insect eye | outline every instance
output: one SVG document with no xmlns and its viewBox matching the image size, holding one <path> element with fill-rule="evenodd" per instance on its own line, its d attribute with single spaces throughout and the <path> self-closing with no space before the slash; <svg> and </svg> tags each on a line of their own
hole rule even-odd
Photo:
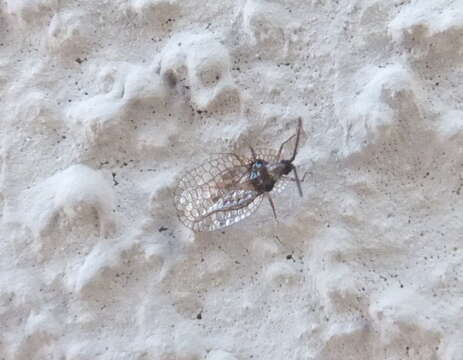
<svg viewBox="0 0 463 360">
<path fill-rule="evenodd" d="M 263 164 L 264 163 L 260 160 L 257 160 L 255 163 L 256 167 L 261 167 Z"/>
</svg>

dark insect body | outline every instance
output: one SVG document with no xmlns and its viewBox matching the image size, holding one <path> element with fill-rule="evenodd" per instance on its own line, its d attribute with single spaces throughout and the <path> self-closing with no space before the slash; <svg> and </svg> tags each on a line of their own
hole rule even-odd
<svg viewBox="0 0 463 360">
<path fill-rule="evenodd" d="M 299 117 L 297 133 L 282 143 L 277 153 L 271 149 L 254 149 L 250 147 L 252 157 L 248 158 L 232 153 L 225 153 L 204 163 L 183 175 L 179 181 L 175 192 L 174 199 L 179 219 L 188 227 L 195 231 L 213 231 L 229 226 L 247 217 L 257 210 L 264 197 L 268 199 L 273 211 L 274 217 L 277 217 L 275 207 L 269 192 L 279 192 L 284 188 L 288 181 L 287 175 L 293 172 L 300 196 L 302 197 L 302 190 L 296 169 L 293 164 L 297 153 L 302 125 L 302 121 Z M 281 159 L 283 147 L 296 136 L 294 151 L 290 159 Z"/>
</svg>

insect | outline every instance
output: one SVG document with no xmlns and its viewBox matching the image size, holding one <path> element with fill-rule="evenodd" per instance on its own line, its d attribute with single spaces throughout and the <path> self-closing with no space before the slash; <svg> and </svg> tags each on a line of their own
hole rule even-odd
<svg viewBox="0 0 463 360">
<path fill-rule="evenodd" d="M 297 133 L 282 143 L 278 151 L 271 149 L 255 149 L 249 145 L 251 157 L 246 157 L 231 153 L 223 153 L 184 174 L 180 179 L 175 190 L 174 199 L 178 217 L 183 224 L 194 231 L 214 231 L 231 225 L 249 216 L 258 209 L 264 197 L 268 199 L 275 218 L 278 218 L 270 192 L 280 192 L 288 182 L 288 174 L 293 172 L 299 195 L 303 195 L 298 175 L 295 166 L 292 164 L 297 154 L 302 124 L 302 118 L 298 118 Z M 292 155 L 289 159 L 281 159 L 283 147 L 295 137 L 296 141 Z"/>
</svg>

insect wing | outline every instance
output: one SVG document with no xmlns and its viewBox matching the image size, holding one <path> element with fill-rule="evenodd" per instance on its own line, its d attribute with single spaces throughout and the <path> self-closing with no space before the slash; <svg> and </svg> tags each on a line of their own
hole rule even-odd
<svg viewBox="0 0 463 360">
<path fill-rule="evenodd" d="M 233 224 L 252 214 L 259 206 L 262 201 L 263 196 L 256 191 L 250 186 L 248 178 L 249 174 L 248 162 L 232 154 L 225 154 L 219 157 L 212 159 L 195 168 L 183 175 L 178 184 L 175 193 L 174 199 L 179 219 L 188 227 L 195 231 L 213 231 Z"/>
</svg>

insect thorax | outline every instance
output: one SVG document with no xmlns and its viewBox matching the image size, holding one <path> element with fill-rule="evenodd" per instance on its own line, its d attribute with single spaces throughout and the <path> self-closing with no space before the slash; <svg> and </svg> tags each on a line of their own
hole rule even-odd
<svg viewBox="0 0 463 360">
<path fill-rule="evenodd" d="M 277 180 L 272 177 L 268 170 L 269 163 L 261 159 L 258 159 L 252 163 L 250 167 L 250 173 L 249 178 L 255 190 L 261 193 L 264 192 L 268 192 L 272 190 Z"/>
</svg>

